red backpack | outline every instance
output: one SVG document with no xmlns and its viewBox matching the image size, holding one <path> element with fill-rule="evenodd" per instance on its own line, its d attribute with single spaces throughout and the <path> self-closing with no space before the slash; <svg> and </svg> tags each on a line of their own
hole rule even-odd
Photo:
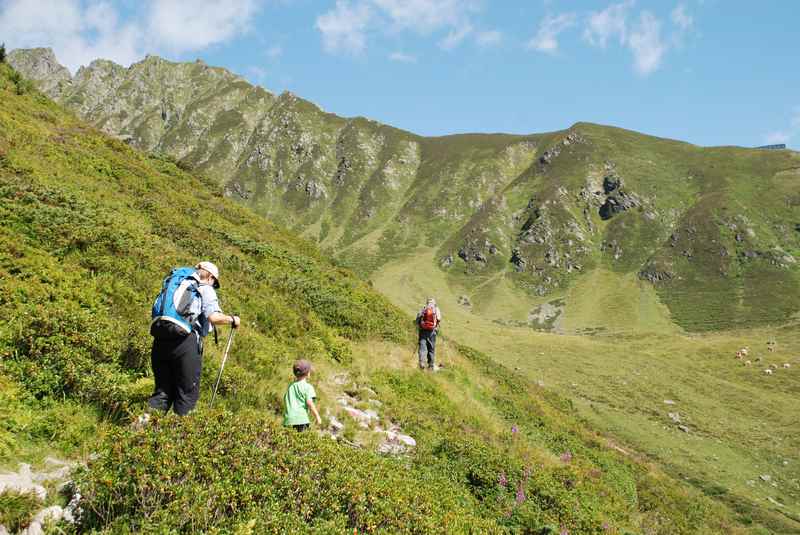
<svg viewBox="0 0 800 535">
<path fill-rule="evenodd" d="M 422 313 L 420 324 L 421 329 L 428 331 L 432 331 L 436 328 L 437 322 L 435 307 L 430 306 L 426 307 Z"/>
</svg>

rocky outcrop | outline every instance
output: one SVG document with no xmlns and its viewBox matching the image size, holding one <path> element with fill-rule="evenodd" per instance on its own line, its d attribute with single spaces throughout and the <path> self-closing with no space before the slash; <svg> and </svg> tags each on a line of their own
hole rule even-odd
<svg viewBox="0 0 800 535">
<path fill-rule="evenodd" d="M 72 83 L 72 77 L 69 71 L 57 61 L 55 54 L 51 48 L 36 48 L 25 50 L 12 50 L 7 57 L 7 62 L 11 65 L 26 78 L 36 81 L 38 88 L 52 98 L 58 99 L 61 95 Z"/>
</svg>

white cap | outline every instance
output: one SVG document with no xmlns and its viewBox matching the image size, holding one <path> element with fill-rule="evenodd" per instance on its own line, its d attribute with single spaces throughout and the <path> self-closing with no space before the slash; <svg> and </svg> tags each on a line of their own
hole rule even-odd
<svg viewBox="0 0 800 535">
<path fill-rule="evenodd" d="M 209 261 L 202 261 L 196 265 L 196 269 L 203 269 L 210 273 L 215 279 L 214 288 L 220 288 L 219 277 L 219 271 L 216 265 Z"/>
</svg>

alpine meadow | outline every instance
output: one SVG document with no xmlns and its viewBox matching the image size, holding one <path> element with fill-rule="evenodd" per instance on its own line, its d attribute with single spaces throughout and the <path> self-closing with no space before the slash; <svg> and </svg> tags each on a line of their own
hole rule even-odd
<svg viewBox="0 0 800 535">
<path fill-rule="evenodd" d="M 149 56 L 128 68 L 99 59 L 71 74 L 49 49 L 16 49 L 0 63 L 0 298 L 0 465 L 0 524 L 13 534 L 36 524 L 47 533 L 454 533 L 671 535 L 800 533 L 800 264 L 800 154 L 793 151 L 698 146 L 598 124 L 578 123 L 563 131 L 527 135 L 481 134 L 423 137 L 363 118 L 341 118 L 289 92 L 277 96 L 222 68 Z M 188 417 L 144 413 L 153 385 L 147 313 L 169 270 L 209 258 L 222 266 L 220 301 L 243 320 L 222 371 L 227 326 L 206 340 L 199 404 Z M 283 396 L 295 360 L 310 359 L 323 423 L 302 434 L 281 426 Z M 444 312 L 435 374 L 417 370 L 415 313 L 431 294 Z"/>
</svg>

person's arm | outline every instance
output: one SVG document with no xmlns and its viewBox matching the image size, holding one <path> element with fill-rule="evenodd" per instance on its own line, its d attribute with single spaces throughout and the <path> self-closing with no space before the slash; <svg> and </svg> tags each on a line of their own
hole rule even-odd
<svg viewBox="0 0 800 535">
<path fill-rule="evenodd" d="M 238 328 L 240 324 L 240 318 L 237 316 L 232 316 L 224 314 L 221 312 L 213 312 L 207 319 L 214 325 L 231 325 L 235 328 Z"/>
<path fill-rule="evenodd" d="M 322 421 L 314 402 L 313 398 L 309 397 L 306 402 L 309 409 L 313 414 L 314 415 L 318 425 L 322 425 Z"/>
<path fill-rule="evenodd" d="M 202 312 L 210 323 L 215 326 L 220 325 L 231 325 L 236 329 L 240 324 L 240 319 L 236 316 L 227 315 L 222 312 L 216 292 L 210 285 L 200 285 L 199 290 L 202 300 Z"/>
</svg>

